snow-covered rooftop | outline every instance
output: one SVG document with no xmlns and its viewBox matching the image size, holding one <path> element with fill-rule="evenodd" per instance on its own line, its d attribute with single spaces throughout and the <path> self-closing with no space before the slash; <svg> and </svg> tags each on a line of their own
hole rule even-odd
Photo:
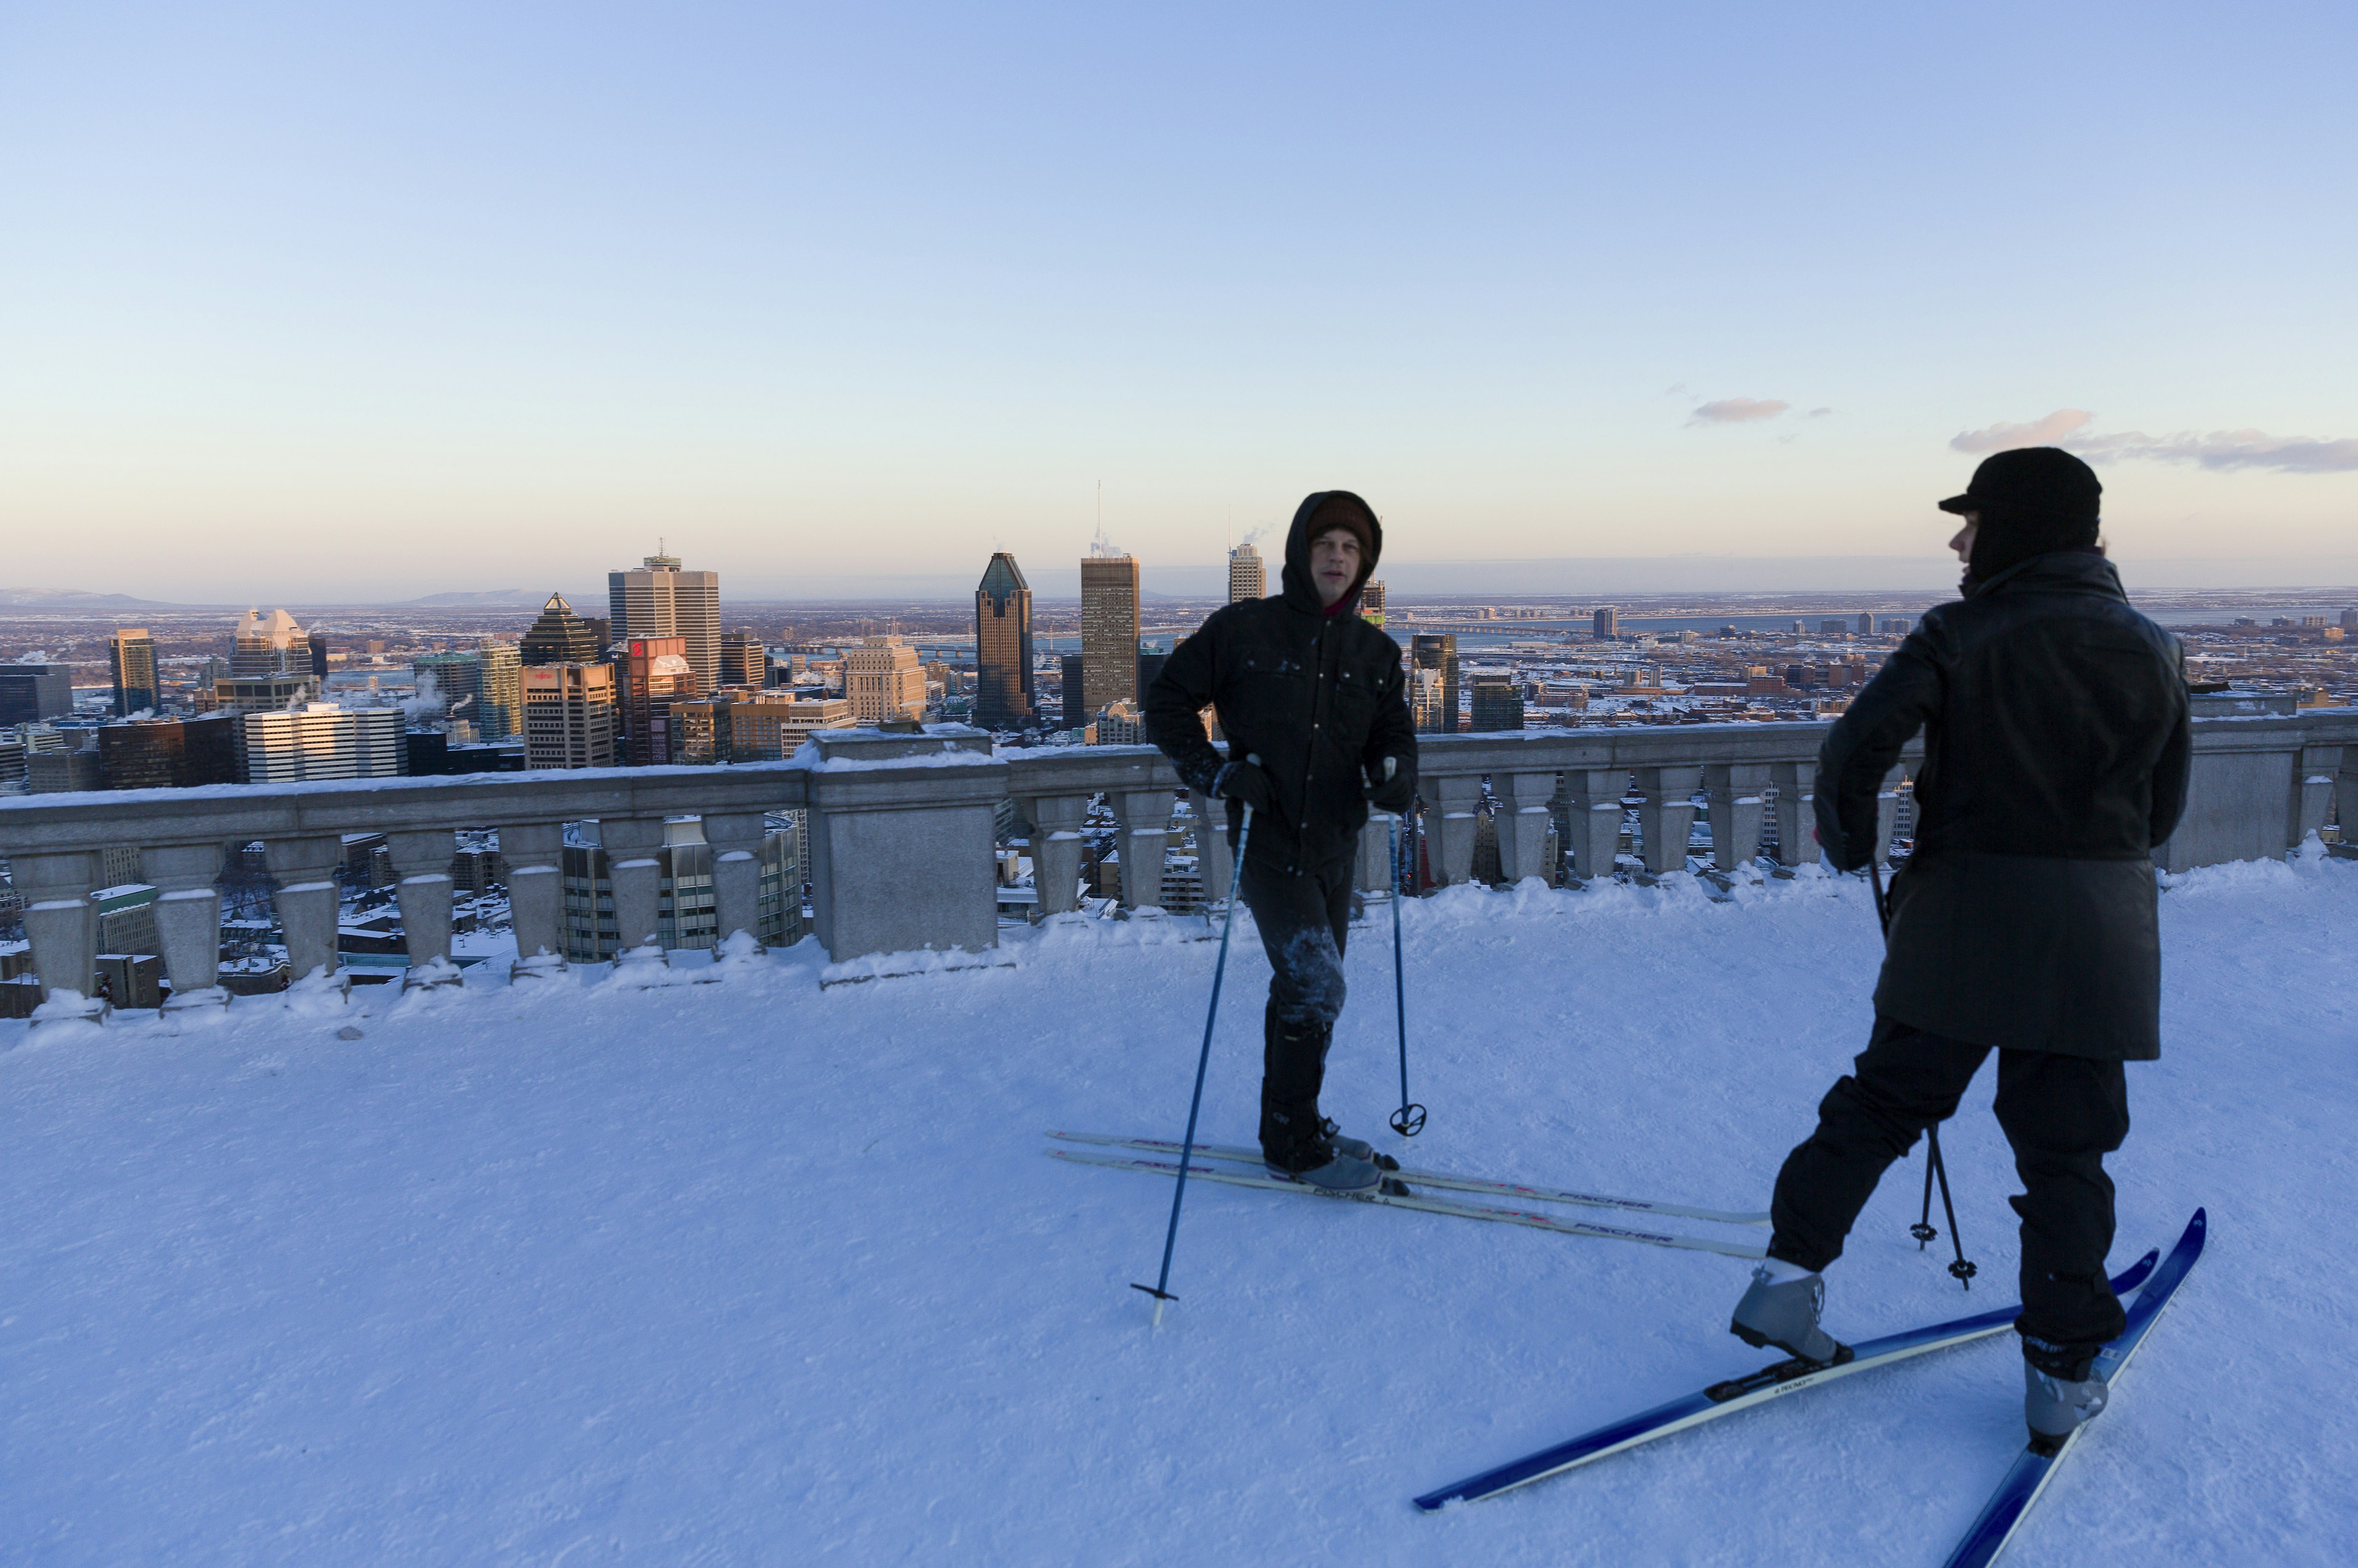
<svg viewBox="0 0 2358 1568">
<path fill-rule="evenodd" d="M 2019 1379 L 2007 1337 L 1852 1379 L 1488 1502 L 1422 1517 L 1411 1496 L 1762 1361 L 1724 1332 L 1746 1269 L 1735 1260 L 1205 1184 L 1192 1184 L 1164 1326 L 1128 1283 L 1153 1278 L 1171 1189 L 1163 1179 L 1044 1159 L 1047 1128 L 1175 1135 L 1183 1119 L 1215 948 L 1144 919 L 1019 934 L 1011 965 L 823 989 L 810 946 L 713 984 L 614 992 L 589 970 L 546 989 L 505 989 L 480 967 L 460 992 L 358 991 L 349 1011 L 246 999 L 210 1024 L 1 1031 L 0 1137 L 9 1220 L 0 1234 L 0 1479 L 13 1550 L 39 1562 L 1386 1563 L 1934 1563 L 2019 1445 Z M 2012 1551 L 2017 1565 L 2338 1561 L 2352 1534 L 2358 1329 L 2340 1293 L 2357 1246 L 2356 864 L 2309 859 L 2194 871 L 2165 893 L 2166 1055 L 2129 1070 L 2135 1131 L 2119 1157 L 2119 1267 L 2209 1206 L 2211 1251 Z M 1864 885 L 1812 875 L 1709 902 L 1693 882 L 1580 892 L 1454 891 L 1408 909 L 1413 1087 L 1433 1116 L 1412 1162 L 1740 1209 L 1764 1206 L 1773 1171 L 1865 1034 L 1877 936 Z M 1897 1166 L 1831 1275 L 1830 1327 L 1862 1336 L 2012 1299 L 2014 1185 L 1985 1074 L 1943 1141 L 1978 1285 L 1970 1300 L 1910 1238 L 1921 1164 Z M 1327 1107 L 1385 1148 L 1394 1092 L 1389 930 L 1357 938 Z M 1207 1137 L 1250 1138 L 1263 962 L 1249 943 L 1236 955 L 1206 1104 Z"/>
</svg>

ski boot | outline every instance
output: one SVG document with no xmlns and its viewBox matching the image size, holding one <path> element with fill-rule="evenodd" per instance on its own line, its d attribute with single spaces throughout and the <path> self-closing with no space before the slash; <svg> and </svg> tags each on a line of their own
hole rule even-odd
<svg viewBox="0 0 2358 1568">
<path fill-rule="evenodd" d="M 2101 1412 L 2108 1400 L 2108 1384 L 2093 1368 L 2093 1357 L 2063 1346 L 2024 1336 L 2026 1390 L 2025 1411 L 2034 1449 L 2049 1454 L 2058 1451 L 2077 1428 Z"/>
<path fill-rule="evenodd" d="M 1342 1152 L 1322 1134 L 1316 1115 L 1292 1116 L 1272 1107 L 1264 1112 L 1261 1139 L 1266 1169 L 1274 1176 L 1339 1195 L 1375 1193 L 1382 1184 L 1382 1173 L 1372 1161 Z"/>
<path fill-rule="evenodd" d="M 1729 1331 L 1753 1347 L 1775 1346 L 1805 1362 L 1831 1366 L 1849 1359 L 1852 1352 L 1823 1331 L 1819 1324 L 1824 1299 L 1824 1283 L 1822 1273 L 1802 1271 L 1780 1260 L 1770 1259 L 1754 1270 L 1752 1282 L 1733 1314 Z"/>
<path fill-rule="evenodd" d="M 1382 1163 L 1370 1144 L 1363 1140 L 1343 1135 L 1338 1124 L 1331 1119 L 1322 1119 L 1320 1122 L 1321 1136 L 1341 1155 L 1372 1162 Z"/>
</svg>

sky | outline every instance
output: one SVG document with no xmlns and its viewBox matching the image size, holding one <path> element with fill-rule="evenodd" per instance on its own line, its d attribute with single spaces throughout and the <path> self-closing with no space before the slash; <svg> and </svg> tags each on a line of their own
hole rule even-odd
<svg viewBox="0 0 2358 1568">
<path fill-rule="evenodd" d="M 1749 586 L 1776 571 L 1947 580 L 1940 499 L 2004 445 L 2058 441 L 2084 451 L 2105 481 L 2107 542 L 2131 580 L 2182 586 L 2358 583 L 2358 7 L 2320 5 L 32 5 L 0 4 L 0 585 L 182 600 L 387 600 L 456 589 L 590 590 L 665 541 L 735 599 L 961 585 L 1009 548 L 1043 595 L 1070 595 L 1096 523 L 1172 586 L 1206 579 L 1230 537 L 1273 536 L 1309 490 L 1355 488 L 1385 517 L 1392 581 L 1495 560 L 1501 597 L 1657 574 L 1663 589 Z"/>
</svg>

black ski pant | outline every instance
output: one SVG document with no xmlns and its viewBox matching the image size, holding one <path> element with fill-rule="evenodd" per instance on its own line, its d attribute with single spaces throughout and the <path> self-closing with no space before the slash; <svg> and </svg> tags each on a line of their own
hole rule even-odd
<svg viewBox="0 0 2358 1568">
<path fill-rule="evenodd" d="M 2114 1184 L 2103 1168 L 2104 1156 L 2120 1148 L 2129 1130 L 2123 1063 L 2033 1051 L 2000 1050 L 1995 1112 L 2012 1147 L 2025 1192 L 2009 1199 L 2020 1218 L 2022 1314 L 2017 1325 L 2027 1357 L 2047 1372 L 2076 1377 L 2099 1346 L 2124 1331 L 2124 1313 L 2104 1271 L 2115 1232 Z M 1990 1048 L 1947 1039 L 1879 1015 L 1866 1048 L 1823 1099 L 1814 1134 L 1790 1152 L 1777 1179 L 1769 1255 L 1813 1271 L 1839 1257 L 1847 1234 L 1888 1165 L 1908 1152 L 1924 1130 L 1949 1118 Z"/>
<path fill-rule="evenodd" d="M 1240 880 L 1240 895 L 1252 914 L 1273 973 L 1265 1014 L 1261 1130 L 1263 1151 L 1274 1159 L 1285 1159 L 1288 1148 L 1315 1138 L 1321 1118 L 1316 1106 L 1333 1028 L 1347 998 L 1343 962 L 1350 910 L 1353 860 L 1347 855 L 1323 865 L 1293 872 L 1249 860 Z"/>
</svg>

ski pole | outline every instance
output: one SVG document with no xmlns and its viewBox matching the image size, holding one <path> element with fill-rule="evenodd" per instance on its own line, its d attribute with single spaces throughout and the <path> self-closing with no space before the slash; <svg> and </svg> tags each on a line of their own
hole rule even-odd
<svg viewBox="0 0 2358 1568">
<path fill-rule="evenodd" d="M 1253 811 L 1249 802 L 1243 807 L 1228 907 L 1224 920 L 1206 1026 L 1193 1093 L 1158 1282 L 1152 1287 L 1134 1282 L 1131 1287 L 1156 1298 L 1153 1325 L 1158 1329 L 1166 1303 L 1176 1298 L 1166 1290 L 1190 1162 L 1236 908 L 1238 902 Z"/>
<path fill-rule="evenodd" d="M 1910 1228 L 1910 1235 L 1920 1242 L 1920 1252 L 1937 1234 L 1929 1218 L 1932 1189 L 1937 1180 L 1956 1257 L 1947 1270 L 1968 1291 L 1978 1268 L 1964 1258 L 1955 1219 L 1950 1187 L 1938 1140 L 1938 1122 L 1927 1127 L 1927 1169 L 1921 1217 Z M 1878 864 L 1870 857 L 1869 864 L 1870 877 L 1878 920 L 1888 948 L 1890 914 Z"/>
<path fill-rule="evenodd" d="M 1392 884 L 1390 895 L 1392 905 L 1401 1104 L 1389 1122 L 1398 1135 L 1412 1138 L 1422 1130 L 1427 1118 L 1425 1107 L 1411 1102 L 1408 1077 L 1403 952 L 1401 906 L 1405 837 L 1401 830 L 1401 816 L 1393 815 L 1390 820 Z"/>
</svg>

